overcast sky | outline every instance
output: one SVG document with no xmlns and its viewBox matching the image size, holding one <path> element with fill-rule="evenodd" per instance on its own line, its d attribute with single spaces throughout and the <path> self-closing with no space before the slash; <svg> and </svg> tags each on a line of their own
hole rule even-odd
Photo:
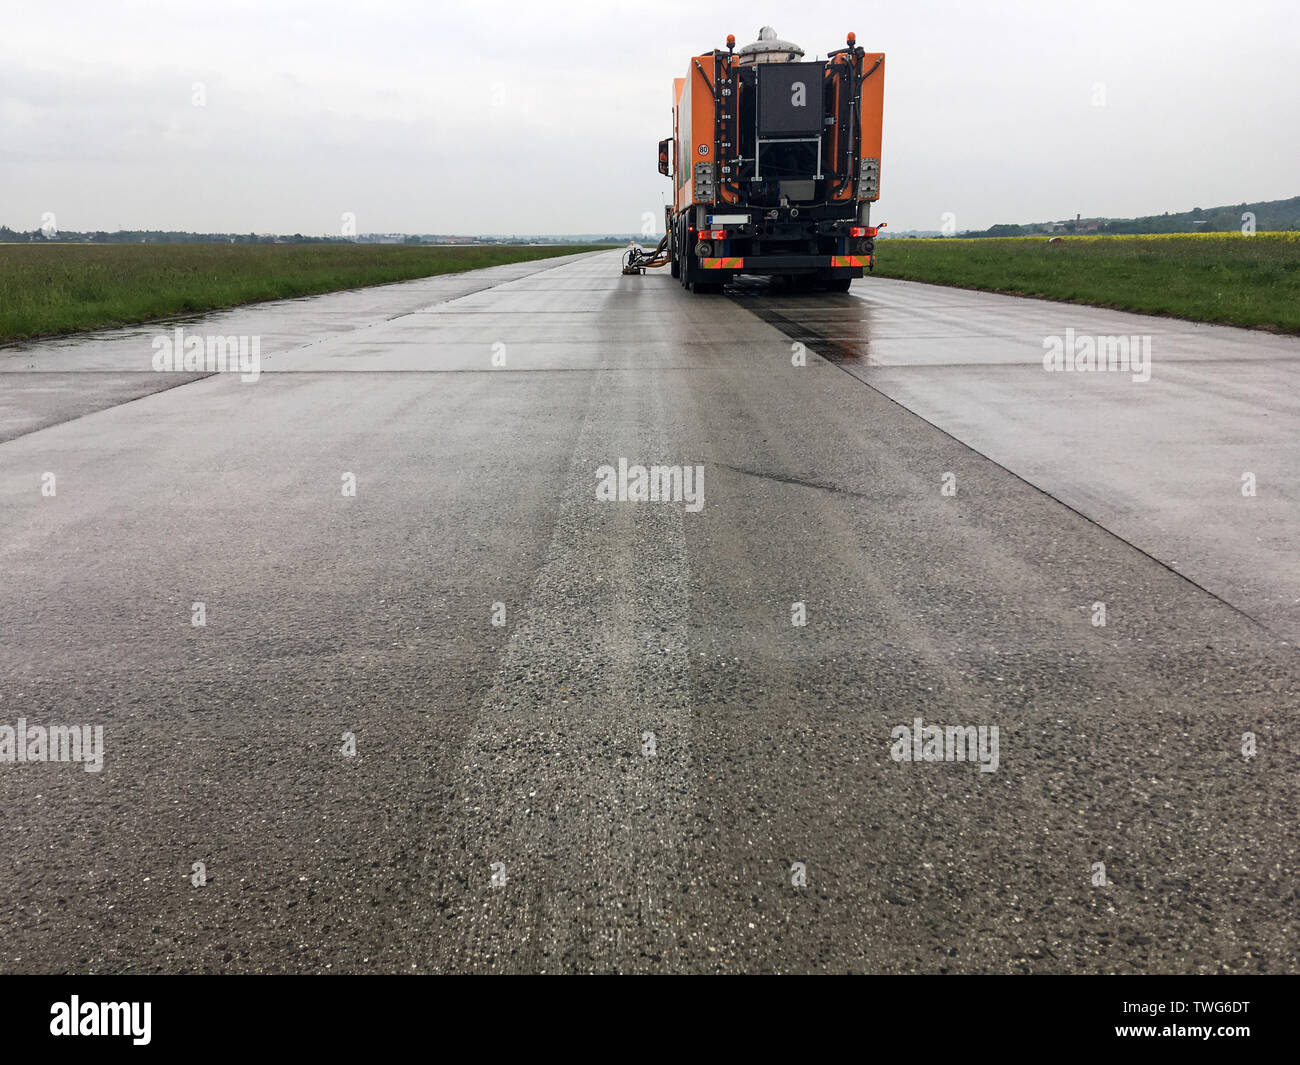
<svg viewBox="0 0 1300 1065">
<path fill-rule="evenodd" d="M 338 233 L 344 212 L 355 213 L 358 232 L 557 233 L 638 231 L 645 211 L 660 217 L 670 182 L 656 173 L 656 141 L 670 133 L 670 86 L 692 55 L 722 46 L 728 31 L 747 44 L 766 22 L 814 56 L 840 46 L 849 29 L 868 50 L 887 52 L 881 200 L 872 216 L 896 229 L 938 229 L 948 211 L 961 229 L 1075 216 L 1130 216 L 1300 195 L 1299 4 L 1294 0 L 1103 0 L 898 0 L 892 3 L 617 2 L 423 2 L 416 0 L 5 1 L 0 29 L 0 223 L 31 230 L 53 211 L 59 228 Z M 197 82 L 206 105 L 194 106 Z"/>
</svg>

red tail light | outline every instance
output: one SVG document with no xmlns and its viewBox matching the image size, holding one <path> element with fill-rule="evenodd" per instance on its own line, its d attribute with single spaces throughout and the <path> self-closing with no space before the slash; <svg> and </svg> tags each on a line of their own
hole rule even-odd
<svg viewBox="0 0 1300 1065">
<path fill-rule="evenodd" d="M 716 230 L 704 230 L 700 232 L 700 239 L 707 240 L 726 240 L 726 231 L 721 229 Z"/>
<path fill-rule="evenodd" d="M 867 227 L 859 226 L 852 226 L 849 231 L 849 237 L 863 237 L 867 235 L 868 231 Z"/>
</svg>

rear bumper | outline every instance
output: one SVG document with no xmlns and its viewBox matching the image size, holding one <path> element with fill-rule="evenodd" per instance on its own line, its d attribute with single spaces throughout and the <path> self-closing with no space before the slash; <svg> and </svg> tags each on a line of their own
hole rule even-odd
<svg viewBox="0 0 1300 1065">
<path fill-rule="evenodd" d="M 699 259 L 699 265 L 703 270 L 725 271 L 731 274 L 741 273 L 760 274 L 815 272 L 827 278 L 861 278 L 864 270 L 872 265 L 872 255 L 761 255 L 756 256 L 724 256 Z"/>
</svg>

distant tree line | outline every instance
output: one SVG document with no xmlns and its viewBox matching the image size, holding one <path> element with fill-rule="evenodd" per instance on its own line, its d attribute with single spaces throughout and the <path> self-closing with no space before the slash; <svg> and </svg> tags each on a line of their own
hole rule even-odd
<svg viewBox="0 0 1300 1065">
<path fill-rule="evenodd" d="M 1284 200 L 1259 202 L 1203 209 L 1198 207 L 1190 211 L 1129 219 L 1083 219 L 1082 231 L 1089 233 L 1116 234 L 1145 234 L 1242 231 L 1243 214 L 1252 213 L 1255 217 L 1255 229 L 1262 232 L 1300 231 L 1300 196 Z M 1020 225 L 1010 224 L 995 225 L 984 231 L 970 231 L 960 234 L 966 237 L 991 237 L 1022 236 L 1057 232 L 1074 233 L 1081 228 L 1073 218 L 1062 222 L 1049 222 Z"/>
<path fill-rule="evenodd" d="M 192 242 L 250 244 L 289 243 L 346 243 L 345 238 L 307 236 L 300 234 L 285 235 L 248 233 L 244 234 L 216 233 L 203 234 L 177 231 L 143 231 L 139 230 L 99 231 L 83 231 L 61 230 L 47 235 L 43 230 L 17 231 L 0 224 L 0 242 L 137 243 L 187 243 Z"/>
<path fill-rule="evenodd" d="M 546 235 L 495 237 L 446 236 L 440 235 L 362 234 L 356 237 L 328 236 L 306 236 L 302 234 L 267 234 L 197 233 L 181 231 L 123 230 L 110 232 L 61 230 L 47 233 L 40 228 L 21 232 L 0 224 L 0 243 L 26 242 L 37 243 L 178 243 L 285 244 L 319 244 L 374 243 L 415 245 L 444 244 L 593 243 L 625 244 L 633 238 L 630 234 L 610 235 L 598 238 Z"/>
</svg>

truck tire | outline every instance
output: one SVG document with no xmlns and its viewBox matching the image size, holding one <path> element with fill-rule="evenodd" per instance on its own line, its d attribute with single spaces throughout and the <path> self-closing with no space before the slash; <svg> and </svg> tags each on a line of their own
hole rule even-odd
<svg viewBox="0 0 1300 1065">
<path fill-rule="evenodd" d="M 674 257 L 670 263 L 670 273 L 673 278 L 678 278 L 680 275 L 680 261 Z"/>
<path fill-rule="evenodd" d="M 833 292 L 848 293 L 850 289 L 852 278 L 843 278 L 841 279 L 830 279 L 825 282 L 825 286 L 828 291 Z"/>
</svg>

